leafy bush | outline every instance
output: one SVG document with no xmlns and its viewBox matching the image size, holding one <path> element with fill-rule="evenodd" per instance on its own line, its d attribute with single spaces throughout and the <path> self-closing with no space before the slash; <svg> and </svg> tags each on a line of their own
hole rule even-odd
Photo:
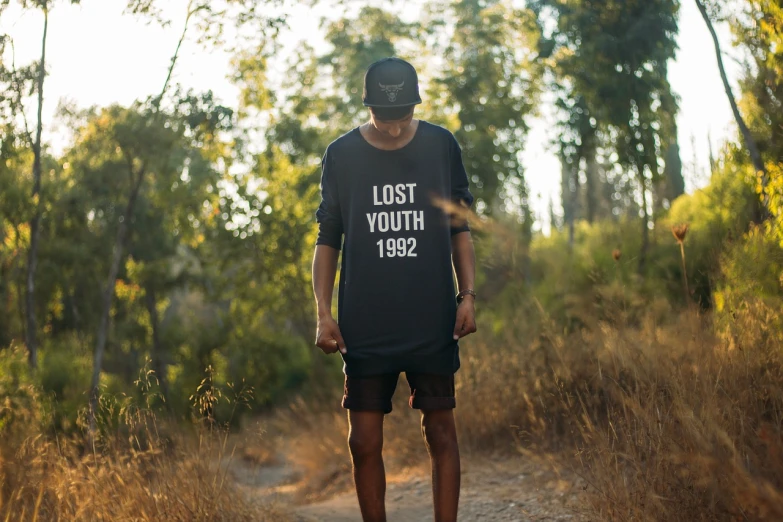
<svg viewBox="0 0 783 522">
<path fill-rule="evenodd" d="M 310 365 L 310 355 L 308 348 L 302 340 L 295 337 L 275 336 L 270 332 L 254 330 L 232 340 L 227 358 L 226 378 L 233 383 L 244 381 L 253 386 L 255 391 L 254 404 L 255 408 L 264 408 L 279 402 L 286 393 L 300 388 L 309 375 Z"/>
<path fill-rule="evenodd" d="M 715 322 L 733 346 L 738 338 L 746 338 L 750 335 L 758 335 L 754 342 L 762 346 L 774 342 L 778 347 L 783 341 L 783 274 L 783 246 L 772 233 L 763 231 L 762 227 L 754 227 L 742 240 L 734 243 L 723 253 L 721 267 L 721 276 L 715 296 L 716 310 Z"/>
<path fill-rule="evenodd" d="M 28 364 L 26 351 L 21 345 L 12 345 L 11 347 L 0 349 L 0 438 L 6 438 L 19 433 L 24 433 L 29 426 L 36 426 L 40 424 L 42 418 L 41 397 L 40 391 L 36 386 Z"/>
<path fill-rule="evenodd" d="M 38 379 L 43 393 L 51 399 L 52 406 L 53 426 L 60 430 L 69 431 L 75 428 L 79 413 L 87 403 L 93 362 L 91 348 L 85 341 L 76 336 L 65 335 L 45 340 L 39 352 L 39 360 Z"/>
<path fill-rule="evenodd" d="M 732 159 L 733 152 L 728 151 L 722 160 L 718 170 L 713 176 L 709 185 L 689 195 L 683 195 L 676 200 L 660 225 L 666 229 L 674 225 L 685 223 L 689 225 L 686 247 L 688 264 L 687 269 L 691 282 L 691 286 L 698 301 L 707 306 L 712 306 L 712 283 L 718 277 L 721 253 L 728 243 L 740 239 L 748 229 L 751 219 L 758 205 L 758 199 L 754 192 L 754 181 L 752 170 L 745 166 L 738 165 Z"/>
</svg>

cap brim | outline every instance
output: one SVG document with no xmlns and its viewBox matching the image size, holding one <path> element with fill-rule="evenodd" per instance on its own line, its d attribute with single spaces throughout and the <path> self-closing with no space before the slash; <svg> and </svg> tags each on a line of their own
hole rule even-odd
<svg viewBox="0 0 783 522">
<path fill-rule="evenodd" d="M 367 107 L 382 108 L 395 108 L 412 107 L 423 102 L 419 100 L 413 103 L 399 104 L 392 105 L 386 104 L 370 104 L 366 102 L 363 102 L 363 105 Z"/>
</svg>

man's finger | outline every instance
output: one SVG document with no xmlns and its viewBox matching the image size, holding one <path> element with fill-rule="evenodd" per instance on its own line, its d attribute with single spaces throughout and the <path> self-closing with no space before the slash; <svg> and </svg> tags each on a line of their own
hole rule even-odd
<svg viewBox="0 0 783 522">
<path fill-rule="evenodd" d="M 334 340 L 320 340 L 320 339 L 316 342 L 316 346 L 322 350 L 325 354 L 329 354 L 334 353 L 337 349 L 336 345 Z"/>
<path fill-rule="evenodd" d="M 477 329 L 476 328 L 475 322 L 474 322 L 466 325 L 466 334 L 470 334 L 475 333 Z"/>
<path fill-rule="evenodd" d="M 457 320 L 455 326 L 453 336 L 454 340 L 459 340 L 460 336 L 461 338 L 461 333 L 463 329 L 464 321 L 464 317 L 460 314 L 457 315 Z"/>
<path fill-rule="evenodd" d="M 345 345 L 344 341 L 340 333 L 338 331 L 334 336 L 334 340 L 336 344 L 337 347 L 342 354 L 346 354 L 347 353 L 347 349 Z"/>
</svg>

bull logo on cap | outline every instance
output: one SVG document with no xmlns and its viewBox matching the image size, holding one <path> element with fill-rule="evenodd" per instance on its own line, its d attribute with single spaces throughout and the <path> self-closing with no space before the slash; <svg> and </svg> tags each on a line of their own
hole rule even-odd
<svg viewBox="0 0 783 522">
<path fill-rule="evenodd" d="M 405 83 L 404 81 L 399 84 L 395 84 L 385 85 L 379 82 L 380 89 L 387 95 L 389 102 L 395 102 L 398 94 L 402 89 Z"/>
</svg>

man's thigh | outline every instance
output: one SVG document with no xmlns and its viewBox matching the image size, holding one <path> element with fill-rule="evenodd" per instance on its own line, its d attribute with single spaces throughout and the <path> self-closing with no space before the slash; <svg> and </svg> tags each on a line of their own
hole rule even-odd
<svg viewBox="0 0 783 522">
<path fill-rule="evenodd" d="M 411 394 L 409 404 L 412 408 L 423 410 L 442 410 L 453 409 L 456 407 L 454 374 L 449 374 L 443 375 L 406 372 L 406 376 L 411 390 Z"/>
<path fill-rule="evenodd" d="M 344 394 L 342 402 L 343 407 L 351 411 L 381 411 L 386 414 L 392 412 L 392 400 L 399 377 L 398 372 L 380 375 L 363 377 L 354 377 L 346 376 L 344 384 Z"/>
</svg>

